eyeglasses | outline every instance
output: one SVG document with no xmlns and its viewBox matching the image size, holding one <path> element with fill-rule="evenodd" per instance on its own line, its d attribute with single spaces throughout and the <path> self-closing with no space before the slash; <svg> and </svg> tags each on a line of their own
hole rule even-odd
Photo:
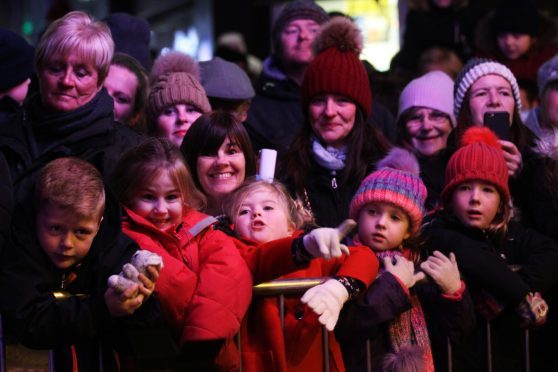
<svg viewBox="0 0 558 372">
<path fill-rule="evenodd" d="M 449 121 L 449 116 L 439 111 L 433 110 L 425 114 L 421 113 L 411 114 L 407 120 L 406 124 L 413 127 L 417 127 L 423 124 L 426 118 L 431 122 L 438 124 L 444 122 Z"/>
</svg>

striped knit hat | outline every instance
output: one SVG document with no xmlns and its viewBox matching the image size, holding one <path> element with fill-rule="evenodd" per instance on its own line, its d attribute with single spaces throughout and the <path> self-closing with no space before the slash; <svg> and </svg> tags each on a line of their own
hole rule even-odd
<svg viewBox="0 0 558 372">
<path fill-rule="evenodd" d="M 409 217 L 411 226 L 411 230 L 413 234 L 419 230 L 425 211 L 424 205 L 427 194 L 426 188 L 419 176 L 419 165 L 414 155 L 408 151 L 400 148 L 393 148 L 384 159 L 378 163 L 378 170 L 372 173 L 363 180 L 351 202 L 349 214 L 351 218 L 357 220 L 361 209 L 365 205 L 371 202 L 385 202 L 390 203 L 402 209 Z"/>
<path fill-rule="evenodd" d="M 505 65 L 488 59 L 478 58 L 472 58 L 462 69 L 456 79 L 456 83 L 454 89 L 454 111 L 455 117 L 459 116 L 466 93 L 475 82 L 475 81 L 484 76 L 492 74 L 498 75 L 507 80 L 510 84 L 512 89 L 517 111 L 521 111 L 521 102 L 518 84 L 514 75 Z"/>
</svg>

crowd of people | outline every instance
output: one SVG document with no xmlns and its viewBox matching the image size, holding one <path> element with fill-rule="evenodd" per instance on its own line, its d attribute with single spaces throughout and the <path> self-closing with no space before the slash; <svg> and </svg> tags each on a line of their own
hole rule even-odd
<svg viewBox="0 0 558 372">
<path fill-rule="evenodd" d="M 150 59 L 148 22 L 138 17 L 118 12 L 100 21 L 81 11 L 72 11 L 48 25 L 36 47 L 9 30 L 0 29 L 0 306 L 6 339 L 35 349 L 52 349 L 56 371 L 138 370 L 253 371 L 319 371 L 326 360 L 331 371 L 398 371 L 470 370 L 522 371 L 529 362 L 535 371 L 555 371 L 558 367 L 553 346 L 558 334 L 558 228 L 558 35 L 554 20 L 538 10 L 530 0 L 503 2 L 479 22 L 464 1 L 427 0 L 409 12 L 401 51 L 393 58 L 391 72 L 408 78 L 397 92 L 396 110 L 385 94 L 373 92 L 379 72 L 359 58 L 364 42 L 356 21 L 341 14 L 329 14 L 312 0 L 293 0 L 280 9 L 271 31 L 272 50 L 256 81 L 246 54 L 220 46 L 218 57 L 202 62 L 175 50 Z M 288 295 L 283 302 L 251 295 L 254 285 L 274 279 L 325 278 L 302 295 Z M 277 150 L 278 160 L 273 181 L 259 176 L 258 152 L 263 149 Z M 149 251 L 159 258 L 135 269 L 136 252 Z M 524 329 L 530 330 L 530 360 L 524 360 Z M 322 329 L 327 330 L 329 351 L 322 351 Z"/>
</svg>

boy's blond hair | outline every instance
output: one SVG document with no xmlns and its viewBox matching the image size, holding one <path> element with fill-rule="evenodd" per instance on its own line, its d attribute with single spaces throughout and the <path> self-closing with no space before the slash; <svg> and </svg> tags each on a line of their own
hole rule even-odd
<svg viewBox="0 0 558 372">
<path fill-rule="evenodd" d="M 105 193 L 103 180 L 101 174 L 94 166 L 87 162 L 78 158 L 72 157 L 63 157 L 49 162 L 41 171 L 35 186 L 35 196 L 37 211 L 52 205 L 71 211 L 81 218 L 96 216 L 100 219 L 104 212 L 105 200 Z"/>
<path fill-rule="evenodd" d="M 243 202 L 249 195 L 260 189 L 265 189 L 276 195 L 279 202 L 284 208 L 287 216 L 288 222 L 295 229 L 302 229 L 307 225 L 312 223 L 313 219 L 311 213 L 303 208 L 299 203 L 292 199 L 284 185 L 277 181 L 268 182 L 254 178 L 248 179 L 234 191 L 228 195 L 224 203 L 224 209 L 225 213 L 230 219 L 234 223 Z"/>
</svg>

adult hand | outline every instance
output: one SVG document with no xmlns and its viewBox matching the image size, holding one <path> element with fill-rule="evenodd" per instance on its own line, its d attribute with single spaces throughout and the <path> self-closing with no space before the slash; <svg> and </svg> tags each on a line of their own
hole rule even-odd
<svg viewBox="0 0 558 372">
<path fill-rule="evenodd" d="M 515 144 L 509 141 L 498 140 L 502 147 L 505 161 L 508 169 L 508 173 L 510 177 L 516 177 L 520 172 L 523 166 L 522 156 Z"/>
<path fill-rule="evenodd" d="M 422 272 L 415 273 L 414 268 L 414 263 L 408 260 L 402 256 L 398 256 L 394 265 L 391 257 L 384 257 L 384 266 L 385 270 L 393 275 L 398 278 L 400 282 L 408 288 L 410 288 L 414 286 L 416 282 L 421 280 L 425 278 L 425 274 Z"/>
<path fill-rule="evenodd" d="M 435 283 L 439 286 L 443 293 L 450 295 L 456 293 L 461 287 L 461 281 L 456 259 L 454 253 L 450 253 L 449 258 L 440 252 L 438 251 L 434 251 L 432 256 L 428 257 L 428 259 L 420 264 L 421 269 L 434 280 Z"/>
<path fill-rule="evenodd" d="M 356 221 L 348 219 L 336 228 L 318 228 L 311 231 L 303 237 L 303 243 L 306 250 L 312 257 L 322 257 L 329 260 L 332 257 L 340 257 L 343 253 L 350 254 L 348 247 L 340 242 L 356 225 Z"/>
<path fill-rule="evenodd" d="M 324 325 L 330 332 L 334 329 L 343 305 L 348 299 L 349 295 L 347 289 L 338 281 L 334 279 L 330 279 L 319 285 L 313 287 L 306 291 L 304 295 L 302 296 L 301 301 L 309 306 L 319 317 L 319 322 Z"/>
</svg>

